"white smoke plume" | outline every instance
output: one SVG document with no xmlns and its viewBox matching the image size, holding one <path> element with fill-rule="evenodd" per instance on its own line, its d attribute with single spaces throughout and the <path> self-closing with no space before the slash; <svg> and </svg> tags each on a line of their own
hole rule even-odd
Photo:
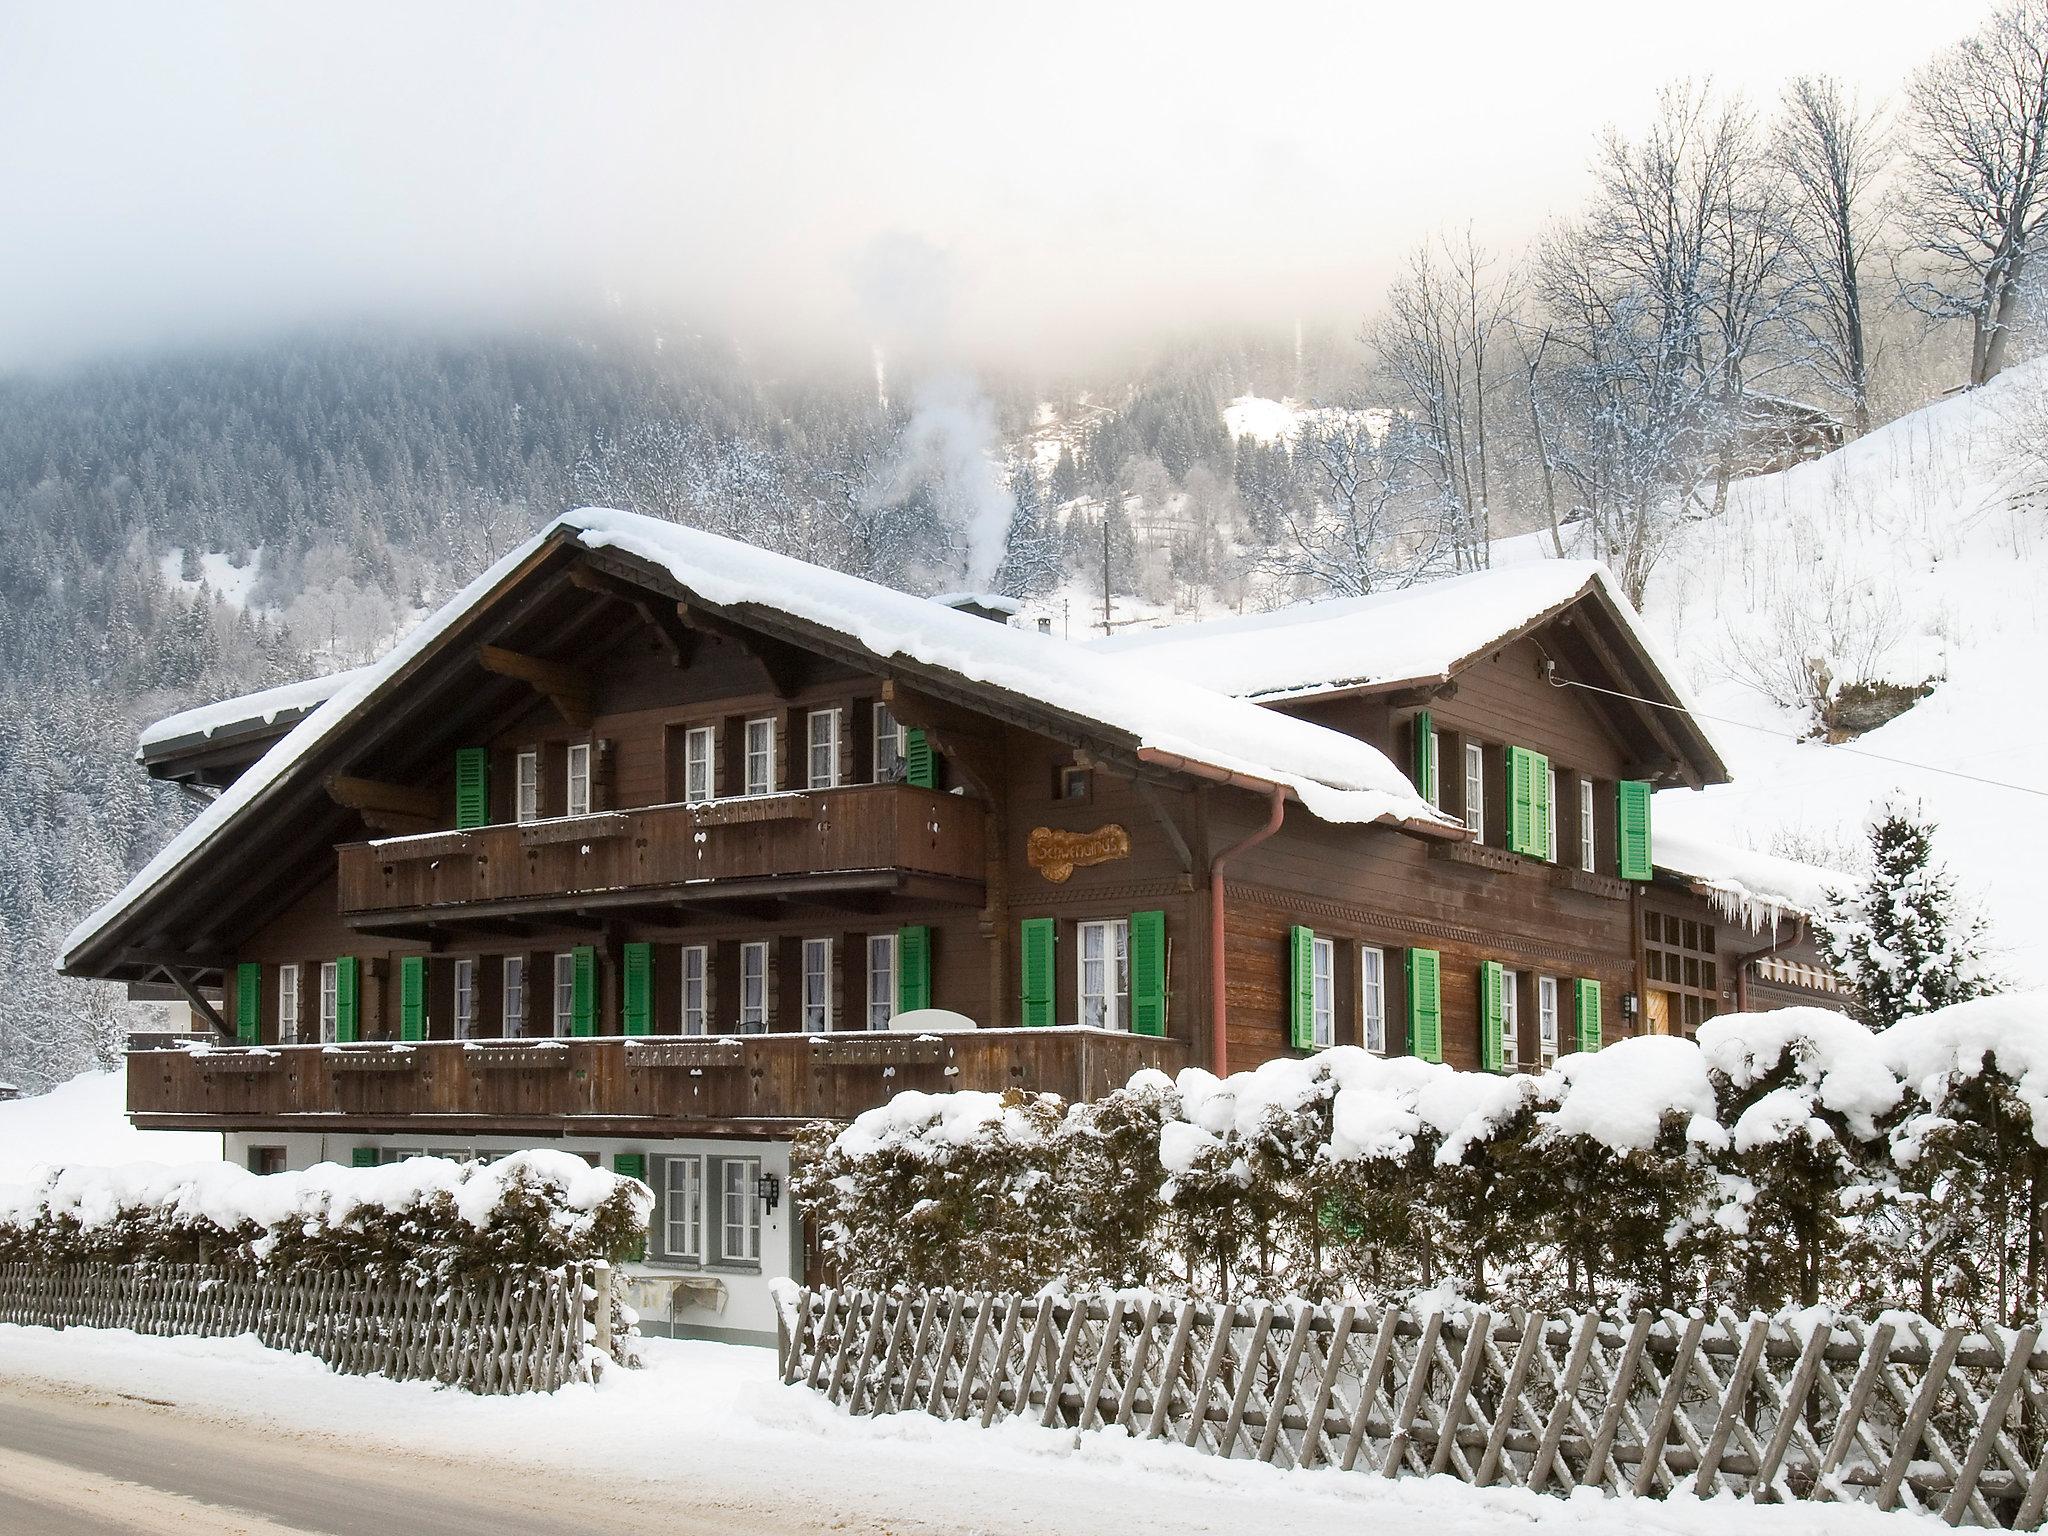
<svg viewBox="0 0 2048 1536">
<path fill-rule="evenodd" d="M 889 481 L 889 500 L 906 495 L 921 485 L 937 488 L 944 507 L 960 528 L 964 558 L 962 577 L 968 590 L 983 591 L 992 585 L 1005 555 L 1013 503 L 1003 466 L 994 405 L 971 376 L 954 372 L 924 380 L 912 392 L 912 416 L 904 430 Z"/>
</svg>

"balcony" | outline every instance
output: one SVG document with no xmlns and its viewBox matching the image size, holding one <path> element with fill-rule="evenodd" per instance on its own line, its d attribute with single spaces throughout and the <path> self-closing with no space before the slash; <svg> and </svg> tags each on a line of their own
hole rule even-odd
<svg viewBox="0 0 2048 1536">
<path fill-rule="evenodd" d="M 343 845 L 338 849 L 340 914 L 358 927 L 392 929 L 453 916 L 510 916 L 562 908 L 614 908 L 796 892 L 910 890 L 929 899 L 980 902 L 985 856 L 982 809 L 968 799 L 902 784 L 872 784 L 699 803 L 672 804 Z"/>
<path fill-rule="evenodd" d="M 1186 1064 L 1187 1047 L 1179 1041 L 1075 1027 L 976 1030 L 938 1035 L 855 1032 L 809 1035 L 607 1037 L 331 1046 L 133 1050 L 127 1058 L 128 1113 L 140 1128 L 394 1132 L 441 1135 L 596 1136 L 773 1135 L 815 1119 L 846 1120 L 906 1089 L 1045 1090 L 1072 1100 L 1100 1097 L 1146 1066 L 1173 1073 Z"/>
</svg>

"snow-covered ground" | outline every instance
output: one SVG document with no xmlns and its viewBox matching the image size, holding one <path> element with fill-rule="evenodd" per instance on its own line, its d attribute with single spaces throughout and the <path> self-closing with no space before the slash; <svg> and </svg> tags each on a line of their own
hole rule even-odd
<svg viewBox="0 0 2048 1536">
<path fill-rule="evenodd" d="M 1295 1536 L 1373 1531 L 1389 1536 L 1490 1536 L 1504 1530 L 1569 1530 L 1582 1536 L 1665 1531 L 1676 1536 L 1828 1536 L 1930 1529 L 1920 1517 L 1847 1506 L 1752 1507 L 1730 1499 L 1645 1501 L 1471 1489 L 1448 1478 L 1386 1480 L 1331 1471 L 1294 1472 L 1203 1456 L 1182 1447 L 1009 1423 L 988 1430 L 914 1414 L 851 1419 L 805 1388 L 779 1385 L 771 1351 L 699 1342 L 649 1341 L 649 1368 L 546 1396 L 478 1398 L 421 1384 L 335 1376 L 312 1357 L 271 1353 L 249 1340 L 154 1339 L 119 1331 L 0 1328 L 0 1378 L 48 1381 L 166 1403 L 231 1428 L 330 1438 L 359 1455 L 380 1450 L 576 1472 L 642 1496 L 675 1486 L 679 1504 L 729 1515 L 733 1529 L 777 1528 L 774 1516 L 803 1509 L 818 1526 L 910 1533 L 1065 1533 L 1116 1530 L 1131 1536 L 1285 1530 Z"/>
<path fill-rule="evenodd" d="M 185 1163 L 220 1160 L 224 1146 L 218 1133 L 137 1130 L 126 1120 L 124 1109 L 125 1079 L 121 1071 L 85 1073 L 40 1096 L 0 1103 L 0 1185 L 26 1182 L 38 1165 L 110 1165 L 131 1162 Z"/>
</svg>

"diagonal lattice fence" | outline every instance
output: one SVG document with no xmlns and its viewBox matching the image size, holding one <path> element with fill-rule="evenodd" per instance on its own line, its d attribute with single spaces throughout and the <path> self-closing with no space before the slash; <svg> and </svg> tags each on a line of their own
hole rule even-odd
<svg viewBox="0 0 2048 1536">
<path fill-rule="evenodd" d="M 554 1390 L 569 1382 L 591 1380 L 613 1344 L 610 1266 L 597 1263 L 440 1289 L 375 1283 L 345 1270 L 276 1274 L 227 1265 L 170 1264 L 145 1266 L 16 1263 L 0 1265 L 0 1323 L 53 1327 L 123 1328 L 154 1335 L 255 1336 L 267 1347 L 313 1353 L 341 1374 L 380 1374 L 400 1380 L 431 1380 L 485 1395 Z"/>
<path fill-rule="evenodd" d="M 856 1414 L 915 1411 L 988 1425 L 999 1416 L 1176 1441 L 1208 1454 L 1391 1476 L 1433 1473 L 1560 1494 L 1582 1486 L 1647 1495 L 1726 1492 L 1760 1502 L 1823 1499 L 1927 1510 L 1955 1524 L 2037 1529 L 2048 1495 L 2048 1357 L 2034 1328 L 1984 1334 L 1889 1313 L 1879 1320 L 1595 1315 L 1214 1303 L 1127 1294 L 1068 1301 L 949 1291 L 893 1294 L 833 1289 L 785 1297 L 779 1360 L 783 1380 L 804 1383 Z"/>
</svg>

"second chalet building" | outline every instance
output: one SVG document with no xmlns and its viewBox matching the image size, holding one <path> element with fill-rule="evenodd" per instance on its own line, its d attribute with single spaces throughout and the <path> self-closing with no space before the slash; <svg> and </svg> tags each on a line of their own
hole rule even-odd
<svg viewBox="0 0 2048 1536">
<path fill-rule="evenodd" d="M 545 1138 L 646 1178 L 660 1199 L 636 1302 L 652 1326 L 759 1339 L 773 1331 L 767 1280 L 805 1270 L 804 1240 L 785 1197 L 790 1136 L 813 1118 L 847 1118 L 905 1088 L 1032 1088 L 1090 1097 L 1146 1066 L 1227 1070 L 1339 1043 L 1509 1072 L 1640 1031 L 1688 1032 L 1716 1012 L 1825 995 L 1798 909 L 1813 905 L 1811 871 L 1659 838 L 1651 792 L 1725 781 L 1725 766 L 1599 567 L 1542 561 L 1393 594 L 1078 645 L 653 519 L 588 510 L 566 516 L 498 563 L 372 667 L 172 717 L 144 735 L 143 766 L 212 800 L 186 831 L 68 941 L 66 972 L 179 990 L 206 1038 L 129 1056 L 129 1110 L 138 1125 L 222 1130 L 232 1157 L 264 1170 L 435 1153 L 488 1156 Z"/>
</svg>

